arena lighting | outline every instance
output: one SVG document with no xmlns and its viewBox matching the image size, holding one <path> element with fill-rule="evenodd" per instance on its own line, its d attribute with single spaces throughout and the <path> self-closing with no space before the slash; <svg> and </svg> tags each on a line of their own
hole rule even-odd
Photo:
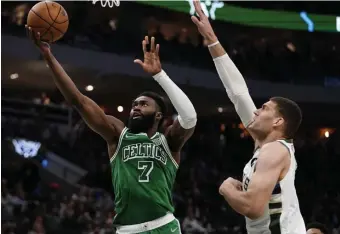
<svg viewBox="0 0 340 234">
<path fill-rule="evenodd" d="M 287 49 L 291 51 L 291 52 L 295 52 L 296 50 L 296 48 L 294 44 L 290 42 L 286 44 Z"/>
<path fill-rule="evenodd" d="M 44 168 L 46 168 L 48 166 L 48 162 L 45 158 L 41 163 Z"/>
<path fill-rule="evenodd" d="M 12 79 L 13 80 L 18 78 L 19 77 L 18 73 L 14 73 L 10 75 L 10 79 Z"/>
<path fill-rule="evenodd" d="M 221 113 L 223 112 L 223 108 L 222 107 L 218 107 L 218 112 Z"/>
<path fill-rule="evenodd" d="M 328 132 L 330 131 L 325 131 L 324 136 L 327 138 L 329 138 L 330 133 Z"/>
<path fill-rule="evenodd" d="M 95 88 L 91 85 L 89 85 L 85 87 L 85 90 L 88 91 L 93 91 L 94 89 Z"/>
<path fill-rule="evenodd" d="M 117 109 L 118 112 L 123 112 L 124 108 L 122 106 L 118 106 Z"/>
<path fill-rule="evenodd" d="M 14 147 L 16 153 L 24 157 L 25 158 L 31 158 L 37 156 L 39 150 L 41 146 L 41 143 L 39 142 L 31 141 L 23 139 L 12 139 L 12 143 Z"/>
</svg>

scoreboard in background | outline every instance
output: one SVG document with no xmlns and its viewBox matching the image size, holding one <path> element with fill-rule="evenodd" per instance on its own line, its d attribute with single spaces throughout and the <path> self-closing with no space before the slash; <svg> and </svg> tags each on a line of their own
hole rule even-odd
<svg viewBox="0 0 340 234">
<path fill-rule="evenodd" d="M 216 0 L 213 1 L 209 0 L 201 1 L 202 9 L 210 19 L 250 26 L 297 30 L 305 30 L 311 32 L 317 31 L 330 32 L 340 32 L 340 16 L 325 15 L 317 14 L 310 14 L 307 12 L 289 12 L 272 10 L 254 9 L 239 7 L 230 5 L 222 1 Z M 142 1 L 139 3 L 156 6 L 193 15 L 195 12 L 193 4 L 193 0 L 185 0 L 181 1 Z"/>
</svg>

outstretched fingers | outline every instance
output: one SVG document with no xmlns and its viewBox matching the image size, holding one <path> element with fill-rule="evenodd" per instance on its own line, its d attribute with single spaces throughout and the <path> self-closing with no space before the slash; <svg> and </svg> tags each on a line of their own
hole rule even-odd
<svg viewBox="0 0 340 234">
<path fill-rule="evenodd" d="M 41 40 L 40 35 L 40 34 L 38 31 L 37 33 L 35 32 L 34 31 L 32 28 L 27 25 L 25 25 L 26 31 L 27 34 L 30 39 L 34 41 L 33 42 L 37 45 L 40 45 Z"/>
<path fill-rule="evenodd" d="M 153 37 L 151 37 L 151 44 L 150 51 L 151 53 L 155 53 L 156 49 L 155 42 L 155 38 Z"/>
<path fill-rule="evenodd" d="M 146 54 L 147 52 L 147 50 L 146 46 L 147 44 L 146 40 L 144 40 L 142 41 L 142 45 L 143 53 Z"/>
<path fill-rule="evenodd" d="M 201 7 L 201 4 L 199 0 L 194 0 L 193 2 L 195 9 L 195 10 L 201 20 L 203 17 L 206 17 Z"/>
<path fill-rule="evenodd" d="M 155 53 L 157 58 L 159 58 L 159 52 L 160 46 L 158 43 L 156 46 L 156 49 Z"/>
</svg>

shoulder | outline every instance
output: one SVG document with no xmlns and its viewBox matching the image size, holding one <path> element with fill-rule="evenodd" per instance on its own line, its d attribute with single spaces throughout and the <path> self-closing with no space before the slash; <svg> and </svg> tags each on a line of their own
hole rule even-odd
<svg viewBox="0 0 340 234">
<path fill-rule="evenodd" d="M 121 133 L 122 130 L 124 129 L 125 125 L 122 121 L 115 117 L 110 115 L 106 115 L 107 120 L 111 126 L 115 127 L 118 132 Z"/>
<path fill-rule="evenodd" d="M 260 150 L 259 163 L 260 161 L 263 163 L 270 166 L 276 166 L 281 164 L 286 161 L 289 157 L 289 152 L 287 148 L 281 143 L 276 141 L 274 142 L 268 143 L 262 146 Z"/>
<path fill-rule="evenodd" d="M 120 137 L 125 127 L 125 125 L 122 121 L 115 117 L 110 115 L 106 115 L 106 120 L 110 129 L 115 133 L 113 138 L 112 138 L 108 140 L 107 139 L 107 143 L 111 145 L 112 144 L 116 144 Z"/>
</svg>

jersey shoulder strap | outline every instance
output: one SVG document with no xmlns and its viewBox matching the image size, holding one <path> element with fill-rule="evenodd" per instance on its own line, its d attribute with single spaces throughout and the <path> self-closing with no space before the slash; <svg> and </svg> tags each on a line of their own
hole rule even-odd
<svg viewBox="0 0 340 234">
<path fill-rule="evenodd" d="M 170 159 L 176 168 L 178 169 L 179 165 L 178 164 L 173 157 L 170 149 L 166 138 L 163 134 L 159 133 L 160 138 L 162 145 L 164 149 L 168 155 Z"/>
<path fill-rule="evenodd" d="M 113 156 L 110 158 L 110 162 L 114 162 L 113 161 L 116 157 L 120 149 L 122 141 L 125 135 L 128 130 L 127 126 L 126 128 L 125 126 L 121 133 L 119 137 L 118 143 L 116 149 L 116 150 Z"/>
<path fill-rule="evenodd" d="M 281 140 L 277 140 L 277 142 L 279 142 L 287 148 L 290 154 L 291 157 L 295 152 L 295 149 L 293 144 L 293 140 L 287 139 L 288 140 L 283 139 Z"/>
</svg>

